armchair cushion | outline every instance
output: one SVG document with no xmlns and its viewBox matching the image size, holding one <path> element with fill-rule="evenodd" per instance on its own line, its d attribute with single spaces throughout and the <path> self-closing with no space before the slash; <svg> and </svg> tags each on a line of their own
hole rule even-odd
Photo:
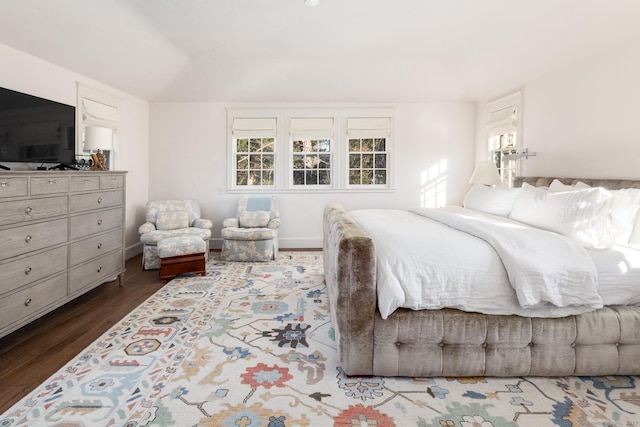
<svg viewBox="0 0 640 427">
<path fill-rule="evenodd" d="M 239 224 L 241 228 L 260 228 L 267 227 L 270 219 L 270 211 L 244 211 L 240 213 L 239 220 Z"/>
<path fill-rule="evenodd" d="M 163 231 L 170 230 L 174 230 L 189 227 L 189 213 L 186 211 L 167 211 L 163 212 L 158 212 L 156 218 L 156 228 Z"/>
</svg>

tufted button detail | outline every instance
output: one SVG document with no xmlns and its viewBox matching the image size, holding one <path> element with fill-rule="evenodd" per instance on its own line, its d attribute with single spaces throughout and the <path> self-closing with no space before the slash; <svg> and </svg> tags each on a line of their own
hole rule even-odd
<svg viewBox="0 0 640 427">
<path fill-rule="evenodd" d="M 621 344 L 617 342 L 615 344 L 616 348 L 617 347 Z"/>
<path fill-rule="evenodd" d="M 529 342 L 528 345 L 530 347 L 531 347 L 535 344 L 533 342 Z"/>
<path fill-rule="evenodd" d="M 402 345 L 402 343 L 400 342 L 396 342 L 395 345 L 397 347 L 401 347 Z"/>
<path fill-rule="evenodd" d="M 439 345 L 440 347 L 444 347 L 444 343 L 442 342 L 440 342 Z"/>
<path fill-rule="evenodd" d="M 571 342 L 571 347 L 573 347 L 573 349 L 576 345 L 576 344 L 574 341 L 572 344 Z"/>
<path fill-rule="evenodd" d="M 482 348 L 487 348 L 488 344 L 485 342 L 481 344 Z"/>
</svg>

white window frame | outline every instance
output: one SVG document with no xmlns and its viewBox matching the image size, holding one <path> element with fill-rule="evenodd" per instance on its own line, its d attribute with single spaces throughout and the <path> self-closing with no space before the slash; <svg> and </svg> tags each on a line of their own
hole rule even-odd
<svg viewBox="0 0 640 427">
<path fill-rule="evenodd" d="M 505 187 L 511 187 L 513 184 L 513 179 L 520 174 L 521 166 L 521 160 L 508 160 L 505 156 L 516 153 L 523 148 L 522 139 L 522 119 L 523 115 L 522 96 L 522 92 L 516 92 L 499 99 L 492 101 L 487 104 L 487 138 L 488 160 L 496 164 L 498 168 L 500 176 Z M 515 134 L 515 139 L 512 147 L 495 147 L 495 138 L 505 137 L 511 133 Z"/>
<path fill-rule="evenodd" d="M 254 189 L 267 188 L 271 189 L 275 187 L 275 181 L 278 176 L 278 171 L 275 163 L 278 157 L 277 146 L 277 117 L 235 117 L 231 122 L 231 144 L 230 151 L 232 155 L 232 162 L 230 163 L 232 171 L 233 186 L 240 188 Z M 237 185 L 238 162 L 237 158 L 238 154 L 238 146 L 237 141 L 240 139 L 253 139 L 251 138 L 270 139 L 274 139 L 273 151 L 270 151 L 274 158 L 273 163 L 274 183 L 270 185 L 251 185 L 253 184 L 241 185 Z M 249 157 L 248 161 L 248 171 L 250 174 L 251 168 L 251 161 Z M 261 167 L 259 171 L 264 172 L 265 169 Z"/>
<path fill-rule="evenodd" d="M 395 191 L 394 137 L 395 111 L 392 107 L 337 108 L 274 108 L 227 108 L 228 167 L 227 180 L 227 191 L 241 193 L 266 191 L 275 192 L 386 192 Z M 275 158 L 275 178 L 273 186 L 240 186 L 236 184 L 236 172 L 233 127 L 234 119 L 245 118 L 276 117 Z M 329 185 L 293 185 L 293 150 L 292 139 L 296 134 L 296 119 L 301 123 L 305 119 L 332 119 L 333 129 L 331 143 L 331 168 Z M 387 184 L 349 185 L 348 140 L 349 142 L 348 118 L 373 119 L 373 123 L 381 118 L 385 119 L 388 126 L 382 131 L 378 129 L 370 129 L 368 135 L 385 135 L 387 159 Z M 317 129 L 308 128 L 304 133 L 311 139 L 324 139 L 331 135 L 325 127 Z M 294 128 L 290 127 L 294 119 Z"/>
</svg>

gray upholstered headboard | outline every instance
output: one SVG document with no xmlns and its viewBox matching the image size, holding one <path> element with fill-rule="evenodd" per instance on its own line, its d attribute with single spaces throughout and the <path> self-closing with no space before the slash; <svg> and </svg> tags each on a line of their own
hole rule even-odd
<svg viewBox="0 0 640 427">
<path fill-rule="evenodd" d="M 628 188 L 640 188 L 640 180 L 622 179 L 598 179 L 564 178 L 542 177 L 516 177 L 514 180 L 514 187 L 521 187 L 523 182 L 538 187 L 549 186 L 554 179 L 558 179 L 563 183 L 567 185 L 573 185 L 580 181 L 592 187 L 602 187 L 606 189 L 613 190 Z"/>
</svg>

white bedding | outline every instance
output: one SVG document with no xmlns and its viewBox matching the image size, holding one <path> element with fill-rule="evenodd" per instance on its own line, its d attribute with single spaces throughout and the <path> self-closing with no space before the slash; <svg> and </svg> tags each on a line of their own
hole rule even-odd
<svg viewBox="0 0 640 427">
<path fill-rule="evenodd" d="M 472 216 L 476 225 L 464 227 L 467 232 L 462 232 L 442 223 L 410 211 L 374 209 L 351 211 L 350 216 L 371 235 L 375 242 L 377 255 L 378 302 L 381 315 L 385 318 L 398 308 L 424 309 L 457 308 L 461 310 L 491 314 L 514 314 L 531 317 L 559 317 L 590 311 L 605 304 L 621 304 L 620 281 L 616 274 L 620 267 L 605 267 L 632 255 L 621 252 L 587 250 L 573 244 L 572 240 L 548 231 L 536 230 L 534 240 L 528 242 L 515 241 L 510 243 L 507 236 L 509 229 L 532 228 L 508 219 L 459 208 L 434 209 L 439 220 L 454 215 L 454 223 L 462 221 L 460 216 Z M 633 267 L 626 269 L 640 276 L 640 255 L 634 250 Z M 640 301 L 637 284 L 627 295 L 626 301 Z M 516 253 L 521 250 L 527 253 L 527 245 L 539 253 L 534 257 Z M 531 269 L 542 265 L 543 258 L 551 262 L 537 271 Z M 541 234 L 550 235 L 551 240 L 546 243 Z M 610 286 L 610 290 L 604 291 L 603 284 Z M 498 246 L 497 250 L 483 238 Z M 472 233 L 481 234 L 481 239 Z"/>
</svg>

